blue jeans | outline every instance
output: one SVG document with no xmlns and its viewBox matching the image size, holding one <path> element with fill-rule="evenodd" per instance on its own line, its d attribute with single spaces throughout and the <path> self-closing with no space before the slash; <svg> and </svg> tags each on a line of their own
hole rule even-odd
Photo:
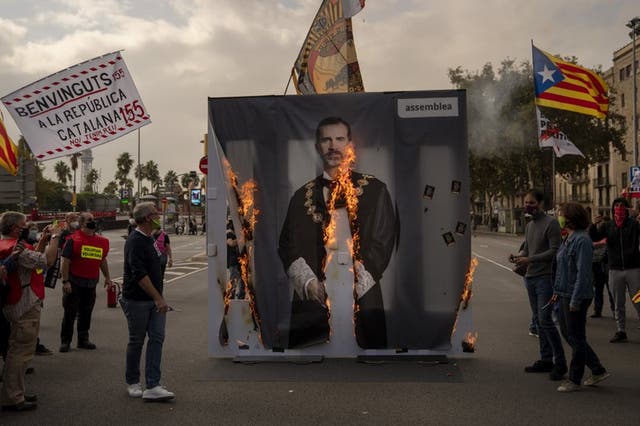
<svg viewBox="0 0 640 426">
<path fill-rule="evenodd" d="M 166 314 L 157 313 L 154 301 L 144 301 L 130 300 L 120 297 L 120 304 L 127 319 L 129 334 L 129 340 L 126 353 L 126 384 L 135 384 L 140 382 L 140 360 L 146 335 L 148 338 L 145 359 L 145 375 L 146 387 L 149 389 L 159 385 L 161 377 L 161 366 L 162 349 L 165 333 Z"/>
<path fill-rule="evenodd" d="M 580 385 L 584 374 L 585 365 L 591 369 L 593 375 L 603 374 L 606 370 L 602 365 L 598 357 L 587 342 L 586 337 L 586 319 L 588 307 L 591 303 L 591 299 L 582 300 L 579 311 L 570 312 L 570 298 L 564 297 L 559 297 L 557 303 L 560 307 L 560 313 L 559 317 L 561 330 L 563 335 L 572 348 L 572 357 L 570 365 L 569 374 L 570 380 L 576 384 Z"/>
<path fill-rule="evenodd" d="M 559 333 L 552 319 L 552 305 L 547 305 L 553 294 L 552 281 L 549 275 L 529 277 L 524 278 L 528 294 L 532 313 L 537 313 L 540 351 L 540 360 L 547 362 L 554 362 L 559 366 L 566 366 L 566 360 Z M 542 308 L 546 305 L 545 309 Z"/>
</svg>

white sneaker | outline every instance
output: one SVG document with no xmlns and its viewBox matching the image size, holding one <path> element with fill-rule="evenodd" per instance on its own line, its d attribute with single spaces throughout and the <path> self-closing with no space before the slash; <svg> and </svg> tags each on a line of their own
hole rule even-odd
<svg viewBox="0 0 640 426">
<path fill-rule="evenodd" d="M 127 391 L 129 396 L 133 398 L 138 398 L 142 397 L 143 393 L 141 384 L 139 383 L 135 383 L 137 384 L 132 384 L 127 386 Z"/>
<path fill-rule="evenodd" d="M 557 389 L 558 392 L 574 392 L 580 390 L 580 386 L 569 380 L 565 380 Z"/>
<path fill-rule="evenodd" d="M 163 386 L 158 385 L 158 386 L 143 391 L 142 398 L 145 401 L 155 402 L 164 401 L 170 400 L 175 398 L 175 394 L 166 390 Z"/>
<path fill-rule="evenodd" d="M 593 386 L 600 382 L 604 381 L 605 380 L 610 377 L 610 373 L 609 373 L 605 371 L 605 372 L 601 374 L 593 375 L 584 381 L 584 385 L 589 386 Z"/>
</svg>

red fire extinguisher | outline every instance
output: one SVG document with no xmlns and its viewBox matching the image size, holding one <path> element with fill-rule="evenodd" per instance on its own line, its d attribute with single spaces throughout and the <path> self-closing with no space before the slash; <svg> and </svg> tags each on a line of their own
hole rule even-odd
<svg viewBox="0 0 640 426">
<path fill-rule="evenodd" d="M 118 284 L 114 282 L 112 286 L 107 287 L 107 305 L 109 308 L 113 308 L 117 307 L 117 299 L 119 291 L 119 286 Z"/>
</svg>

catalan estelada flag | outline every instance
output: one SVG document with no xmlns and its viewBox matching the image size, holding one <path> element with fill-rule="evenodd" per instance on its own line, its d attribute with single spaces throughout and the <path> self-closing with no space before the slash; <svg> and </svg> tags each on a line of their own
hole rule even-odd
<svg viewBox="0 0 640 426">
<path fill-rule="evenodd" d="M 602 78 L 593 71 L 562 60 L 532 46 L 533 52 L 533 64 L 536 104 L 541 106 L 561 109 L 594 116 L 603 119 L 607 113 L 609 104 L 608 95 L 608 87 Z"/>
<path fill-rule="evenodd" d="M 11 174 L 15 176 L 18 170 L 17 157 L 17 149 L 16 145 L 12 142 L 8 135 L 5 127 L 1 117 L 0 118 L 0 165 L 4 168 Z"/>
</svg>

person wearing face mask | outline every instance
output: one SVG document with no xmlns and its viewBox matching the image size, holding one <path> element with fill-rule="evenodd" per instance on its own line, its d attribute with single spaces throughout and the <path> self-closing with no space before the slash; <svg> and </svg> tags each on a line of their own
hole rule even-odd
<svg viewBox="0 0 640 426">
<path fill-rule="evenodd" d="M 589 234 L 593 241 L 598 241 L 606 237 L 609 273 L 609 285 L 614 297 L 616 326 L 617 330 L 610 342 L 618 343 L 627 341 L 626 326 L 626 312 L 625 308 L 627 291 L 631 297 L 640 290 L 640 223 L 630 218 L 629 213 L 630 205 L 626 198 L 616 198 L 612 204 L 613 220 L 605 223 L 598 219 L 589 229 Z M 640 318 L 640 304 L 634 304 L 637 313 Z"/>
<path fill-rule="evenodd" d="M 47 226 L 43 231 L 42 239 L 50 242 L 43 252 L 35 250 L 33 246 L 26 242 L 29 232 L 24 214 L 17 212 L 7 211 L 0 216 L 0 231 L 2 235 L 0 242 L 0 260 L 11 256 L 17 265 L 14 271 L 7 274 L 8 292 L 4 301 L 3 314 L 10 324 L 11 333 L 4 367 L 0 402 L 2 411 L 25 411 L 37 408 L 36 395 L 25 395 L 25 382 L 24 377 L 27 364 L 34 357 L 44 294 L 44 282 L 43 269 L 53 264 L 58 247 L 58 237 L 53 233 L 58 230 Z"/>
<path fill-rule="evenodd" d="M 85 212 L 80 214 L 78 219 L 79 229 L 70 235 L 64 246 L 61 257 L 61 272 L 63 288 L 63 300 L 64 314 L 61 329 L 61 341 L 60 352 L 68 352 L 73 335 L 74 324 L 77 316 L 77 347 L 83 349 L 94 350 L 97 346 L 88 339 L 92 313 L 95 304 L 96 294 L 96 288 L 101 270 L 104 277 L 104 287 L 110 287 L 114 285 L 110 278 L 109 268 L 107 258 L 109 247 L 109 240 L 96 234 L 96 223 L 91 213 Z"/>
<path fill-rule="evenodd" d="M 154 203 L 142 202 L 135 206 L 133 213 L 137 226 L 125 242 L 124 255 L 123 290 L 120 300 L 120 305 L 126 317 L 129 331 L 129 339 L 126 352 L 126 370 L 125 377 L 128 395 L 132 398 L 141 398 L 146 401 L 154 402 L 167 401 L 175 398 L 175 395 L 160 384 L 162 352 L 165 336 L 166 314 L 170 309 L 163 296 L 163 283 L 160 254 L 155 246 L 152 235 L 153 223 L 160 219 Z M 144 391 L 141 382 L 140 362 L 145 341 L 146 341 L 145 369 L 144 373 L 146 385 Z"/>
<path fill-rule="evenodd" d="M 562 380 L 568 369 L 560 335 L 552 319 L 552 310 L 548 302 L 553 295 L 552 264 L 558 248 L 561 243 L 561 230 L 558 221 L 544 213 L 543 208 L 544 194 L 538 190 L 530 190 L 524 197 L 525 212 L 531 219 L 525 230 L 525 240 L 521 250 L 517 256 L 510 255 L 510 260 L 520 266 L 526 266 L 526 273 L 524 279 L 529 298 L 532 313 L 537 315 L 539 338 L 540 359 L 524 369 L 528 373 L 549 373 L 550 379 L 555 381 Z"/>
<path fill-rule="evenodd" d="M 586 231 L 589 224 L 589 217 L 586 211 L 579 203 L 566 203 L 559 209 L 558 220 L 561 227 L 567 231 L 567 237 L 560 247 L 557 253 L 557 265 L 553 296 L 549 302 L 559 307 L 559 321 L 562 334 L 573 350 L 568 379 L 556 389 L 560 392 L 572 392 L 580 389 L 586 365 L 593 373 L 583 384 L 592 386 L 606 379 L 610 376 L 589 344 L 586 339 L 586 321 L 587 311 L 594 296 L 591 265 L 592 261 L 593 244 Z"/>
</svg>

